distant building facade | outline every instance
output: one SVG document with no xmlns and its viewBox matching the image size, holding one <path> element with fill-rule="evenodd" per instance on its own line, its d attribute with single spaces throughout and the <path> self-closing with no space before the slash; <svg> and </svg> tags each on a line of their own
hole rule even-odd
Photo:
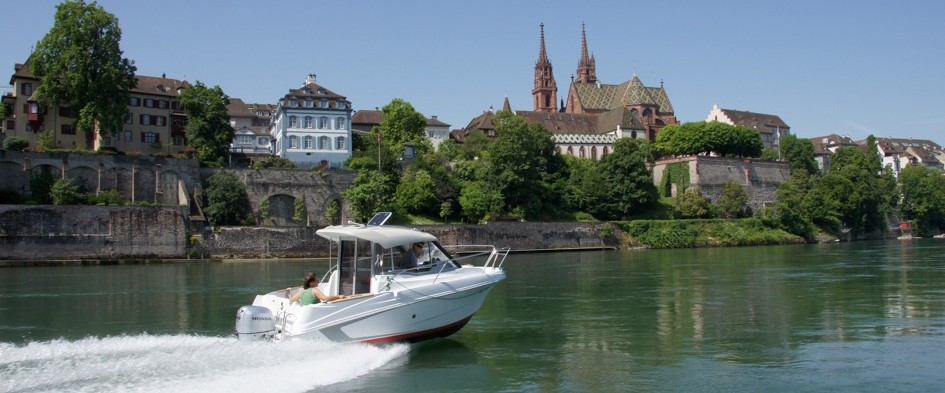
<svg viewBox="0 0 945 393">
<path fill-rule="evenodd" d="M 814 147 L 814 157 L 820 170 L 825 173 L 830 172 L 833 154 L 842 147 L 859 147 L 849 136 L 833 134 L 822 136 L 809 139 Z"/>
<path fill-rule="evenodd" d="M 780 143 L 780 139 L 790 133 L 790 128 L 781 118 L 776 115 L 758 113 L 721 108 L 717 105 L 713 105 L 713 107 L 706 119 L 707 122 L 715 121 L 731 125 L 741 126 L 758 131 L 765 149 L 778 148 Z"/>
<path fill-rule="evenodd" d="M 373 110 L 359 110 L 355 112 L 352 118 L 352 128 L 357 133 L 370 133 L 374 126 L 379 126 L 383 119 L 383 112 L 376 108 Z M 426 119 L 426 124 L 424 128 L 425 134 L 435 149 L 438 149 L 441 142 L 449 138 L 451 125 L 440 121 L 437 116 L 432 116 Z"/>
<path fill-rule="evenodd" d="M 945 166 L 945 148 L 930 140 L 906 138 L 876 138 L 877 152 L 882 158 L 883 167 L 889 166 L 897 177 L 903 168 L 908 165 L 924 165 L 935 170 L 942 171 Z M 866 140 L 860 140 L 855 143 L 862 145 L 866 145 Z"/>
<path fill-rule="evenodd" d="M 313 74 L 308 76 L 301 88 L 291 90 L 276 105 L 272 118 L 272 135 L 274 139 L 274 154 L 287 159 L 301 167 L 318 166 L 333 168 L 339 168 L 352 154 L 351 145 L 352 131 L 351 124 L 352 114 L 351 103 L 343 96 L 327 89 L 316 83 L 316 78 Z"/>
<path fill-rule="evenodd" d="M 115 133 L 100 130 L 93 135 L 86 135 L 76 129 L 76 111 L 67 105 L 61 105 L 56 108 L 47 108 L 35 99 L 34 94 L 39 87 L 41 80 L 33 75 L 29 61 L 25 64 L 16 64 L 10 82 L 14 89 L 1 99 L 7 110 L 3 123 L 4 137 L 17 136 L 26 139 L 34 148 L 37 144 L 39 132 L 50 131 L 55 147 L 65 149 L 98 149 L 104 147 L 114 148 L 122 152 L 151 155 L 172 155 L 186 151 L 188 144 L 184 131 L 187 121 L 187 115 L 180 106 L 179 94 L 189 86 L 189 82 L 168 78 L 137 75 L 137 86 L 131 90 L 128 106 L 129 114 L 123 127 Z"/>
<path fill-rule="evenodd" d="M 229 149 L 230 156 L 229 161 L 231 166 L 240 167 L 248 166 L 255 162 L 266 160 L 273 155 L 273 141 L 269 128 L 273 112 L 275 111 L 275 105 L 269 104 L 248 104 L 237 98 L 230 98 L 227 110 L 230 120 L 230 124 L 234 129 L 234 137 Z"/>
</svg>

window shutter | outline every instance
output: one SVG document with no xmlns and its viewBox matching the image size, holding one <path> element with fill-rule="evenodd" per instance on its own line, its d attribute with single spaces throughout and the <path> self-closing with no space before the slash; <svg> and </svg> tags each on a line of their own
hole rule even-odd
<svg viewBox="0 0 945 393">
<path fill-rule="evenodd" d="M 155 143 L 160 143 L 160 138 L 161 134 L 159 133 L 155 133 Z"/>
<path fill-rule="evenodd" d="M 145 134 L 143 131 L 140 135 L 141 142 L 145 142 Z"/>
</svg>

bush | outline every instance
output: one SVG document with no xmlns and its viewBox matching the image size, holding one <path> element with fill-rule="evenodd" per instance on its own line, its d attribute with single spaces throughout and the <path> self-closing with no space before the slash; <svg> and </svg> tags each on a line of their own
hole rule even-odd
<svg viewBox="0 0 945 393">
<path fill-rule="evenodd" d="M 86 201 L 86 196 L 82 186 L 75 183 L 71 178 L 61 178 L 53 184 L 50 190 L 50 196 L 54 205 L 75 205 L 84 204 Z"/>
<path fill-rule="evenodd" d="M 3 144 L 3 149 L 10 151 L 24 151 L 29 145 L 28 141 L 24 138 L 16 136 L 11 136 L 4 139 Z"/>
<path fill-rule="evenodd" d="M 90 195 L 88 198 L 88 203 L 91 205 L 124 205 L 124 199 L 121 195 L 117 190 L 109 190 L 103 192 L 98 195 Z"/>
</svg>

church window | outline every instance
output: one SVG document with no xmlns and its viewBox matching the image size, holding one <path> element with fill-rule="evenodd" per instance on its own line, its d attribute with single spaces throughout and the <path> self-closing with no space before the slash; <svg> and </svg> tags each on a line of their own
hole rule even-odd
<svg viewBox="0 0 945 393">
<path fill-rule="evenodd" d="M 582 158 L 586 158 L 586 154 L 585 149 L 582 145 L 579 150 L 579 157 Z"/>
<path fill-rule="evenodd" d="M 596 146 L 592 146 L 591 149 L 591 157 L 593 160 L 597 160 L 598 159 Z"/>
</svg>

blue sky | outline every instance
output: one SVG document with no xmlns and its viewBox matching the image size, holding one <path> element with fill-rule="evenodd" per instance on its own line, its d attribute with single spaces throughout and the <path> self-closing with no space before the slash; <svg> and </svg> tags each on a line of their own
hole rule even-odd
<svg viewBox="0 0 945 393">
<path fill-rule="evenodd" d="M 533 68 L 539 49 L 539 24 L 544 22 L 547 48 L 562 99 L 579 60 L 582 22 L 586 25 L 589 50 L 596 56 L 598 80 L 617 85 L 636 73 L 646 86 L 658 86 L 662 79 L 680 121 L 703 121 L 715 103 L 725 108 L 779 115 L 800 138 L 836 133 L 861 139 L 869 135 L 929 139 L 945 146 L 945 1 L 672 1 L 650 2 L 616 1 L 315 1 L 167 0 L 157 1 L 102 0 L 97 3 L 119 18 L 125 55 L 135 61 L 139 74 L 219 84 L 228 95 L 250 102 L 274 103 L 290 89 L 300 87 L 308 73 L 316 73 L 319 84 L 348 97 L 356 110 L 382 107 L 395 97 L 410 101 L 418 111 L 460 128 L 491 106 L 500 107 L 507 94 L 514 109 L 531 110 Z M 9 75 L 52 26 L 57 0 L 3 2 L 4 21 L 0 26 L 0 65 Z"/>
</svg>

